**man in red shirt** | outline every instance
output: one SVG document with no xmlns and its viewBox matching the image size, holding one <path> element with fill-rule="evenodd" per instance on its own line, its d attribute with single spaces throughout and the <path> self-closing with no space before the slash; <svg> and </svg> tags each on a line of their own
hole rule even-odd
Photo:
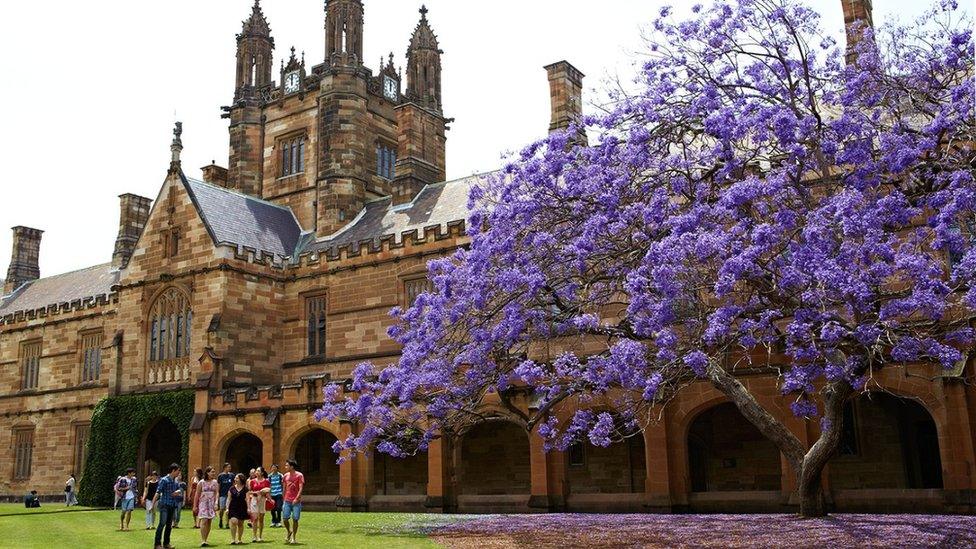
<svg viewBox="0 0 976 549">
<path fill-rule="evenodd" d="M 284 502 L 282 512 L 282 516 L 287 535 L 286 544 L 297 544 L 297 534 L 302 506 L 301 497 L 305 481 L 302 473 L 298 471 L 298 464 L 294 459 L 290 459 L 285 462 L 285 474 L 283 478 L 284 490 Z"/>
</svg>

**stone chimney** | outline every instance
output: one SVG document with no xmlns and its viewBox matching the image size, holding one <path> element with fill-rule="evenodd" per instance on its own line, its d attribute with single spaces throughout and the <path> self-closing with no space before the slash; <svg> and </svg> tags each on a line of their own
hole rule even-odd
<svg viewBox="0 0 976 549">
<path fill-rule="evenodd" d="M 43 231 L 22 226 L 12 227 L 13 235 L 13 241 L 11 259 L 3 289 L 3 294 L 8 295 L 25 283 L 39 279 L 39 253 L 40 243 Z"/>
<path fill-rule="evenodd" d="M 872 0 L 841 0 L 847 34 L 847 52 L 846 57 L 848 65 L 856 62 L 856 57 L 855 48 L 858 42 L 862 39 L 865 28 L 873 27 L 873 11 Z"/>
<path fill-rule="evenodd" d="M 219 166 L 212 162 L 212 164 L 201 168 L 204 182 L 221 187 L 227 187 L 228 177 L 228 169 Z"/>
<path fill-rule="evenodd" d="M 551 105 L 551 116 L 550 133 L 567 130 L 572 123 L 577 121 L 582 116 L 582 89 L 584 74 L 565 60 L 544 67 L 547 72 L 550 85 Z M 578 141 L 585 145 L 587 140 L 584 132 L 580 134 Z"/>
<path fill-rule="evenodd" d="M 135 249 L 137 242 L 143 231 L 148 220 L 152 201 L 148 198 L 132 194 L 124 194 L 120 197 L 120 211 L 119 230 L 114 250 L 112 263 L 115 268 L 121 269 L 126 267 Z"/>
</svg>

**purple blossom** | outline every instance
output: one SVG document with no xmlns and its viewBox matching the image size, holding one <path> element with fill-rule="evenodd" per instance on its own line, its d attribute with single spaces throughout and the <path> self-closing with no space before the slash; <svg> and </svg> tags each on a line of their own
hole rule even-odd
<svg viewBox="0 0 976 549">
<path fill-rule="evenodd" d="M 846 64 L 844 47 L 824 38 L 818 14 L 797 1 L 740 0 L 695 7 L 689 20 L 673 21 L 670 9 L 662 9 L 632 94 L 611 94 L 610 109 L 578 122 L 592 139 L 586 147 L 575 142 L 576 132 L 558 132 L 521 150 L 499 173 L 473 188 L 469 198 L 468 247 L 428 265 L 434 289 L 405 310 L 394 310 L 390 336 L 403 347 L 400 359 L 383 369 L 360 364 L 347 391 L 328 387 L 318 419 L 350 418 L 361 428 L 338 446 L 353 453 L 376 449 L 396 456 L 416 452 L 441 432 L 464 424 L 488 392 L 520 409 L 550 447 L 564 449 L 575 440 L 606 446 L 616 439 L 620 417 L 649 417 L 651 408 L 691 383 L 711 383 L 740 365 L 773 368 L 795 415 L 814 419 L 823 408 L 820 390 L 825 384 L 849 384 L 858 390 L 875 370 L 920 360 L 953 366 L 974 340 L 964 321 L 976 306 L 976 237 L 976 183 L 973 176 L 976 91 L 973 35 L 966 21 L 955 23 L 952 2 L 935 5 L 919 22 L 870 30 L 853 46 L 858 62 Z"/>
</svg>

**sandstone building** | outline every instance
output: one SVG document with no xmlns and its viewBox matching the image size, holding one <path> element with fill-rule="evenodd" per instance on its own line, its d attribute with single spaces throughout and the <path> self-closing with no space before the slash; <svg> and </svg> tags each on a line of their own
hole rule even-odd
<svg viewBox="0 0 976 549">
<path fill-rule="evenodd" d="M 452 439 L 436 442 L 427 454 L 400 461 L 379 455 L 336 465 L 331 444 L 357 426 L 346 423 L 318 424 L 311 418 L 325 384 L 342 382 L 359 362 L 389 363 L 397 359 L 399 347 L 386 336 L 390 307 L 405 305 L 426 288 L 425 263 L 464 244 L 467 190 L 477 177 L 445 182 L 447 119 L 441 98 L 441 48 L 424 9 L 409 44 L 405 71 L 396 70 L 392 56 L 373 71 L 364 64 L 365 16 L 362 0 L 326 0 L 324 60 L 311 67 L 293 50 L 277 68 L 272 32 L 257 0 L 237 39 L 236 89 L 224 115 L 229 121 L 229 164 L 203 167 L 203 182 L 186 177 L 181 167 L 181 127 L 175 130 L 171 164 L 156 198 L 121 195 L 119 232 L 111 262 L 41 279 L 37 264 L 43 231 L 17 226 L 0 307 L 0 494 L 10 498 L 34 489 L 47 496 L 59 496 L 68 473 L 85 471 L 93 410 L 105 397 L 193 392 L 192 421 L 178 426 L 161 416 L 141 424 L 135 464 L 140 475 L 187 455 L 190 466 L 231 462 L 237 470 L 298 457 L 308 480 L 306 502 L 329 509 L 498 510 L 788 510 L 795 482 L 786 460 L 716 391 L 704 382 L 679 396 L 642 436 L 606 449 L 577 446 L 564 453 L 544 453 L 540 437 L 502 415 Z M 888 392 L 855 401 L 848 409 L 844 447 L 825 475 L 828 498 L 837 509 L 895 509 L 972 511 L 976 486 L 976 389 L 971 362 L 948 376 L 929 364 L 885 372 L 879 382 Z M 566 128 L 581 109 L 582 73 L 565 61 L 546 67 L 551 88 L 553 131 Z M 759 375 L 744 379 L 807 442 L 816 438 L 817 423 L 793 418 L 772 377 Z M 870 0 L 842 0 L 847 20 L 870 19 Z"/>
</svg>

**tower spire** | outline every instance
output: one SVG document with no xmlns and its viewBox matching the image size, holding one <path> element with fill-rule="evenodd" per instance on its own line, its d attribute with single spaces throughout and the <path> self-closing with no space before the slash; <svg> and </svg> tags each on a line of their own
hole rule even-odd
<svg viewBox="0 0 976 549">
<path fill-rule="evenodd" d="M 178 121 L 175 124 L 173 132 L 174 137 L 170 148 L 171 150 L 171 159 L 170 172 L 173 173 L 178 172 L 181 168 L 181 153 L 183 149 L 183 146 L 181 138 L 182 134 L 182 122 Z"/>
<path fill-rule="evenodd" d="M 255 96 L 255 90 L 271 83 L 274 43 L 270 26 L 264 14 L 260 4 L 260 0 L 255 0 L 250 17 L 242 22 L 242 32 L 237 35 L 237 84 L 235 96 L 235 101 Z"/>
<path fill-rule="evenodd" d="M 439 112 L 441 111 L 441 56 L 443 52 L 439 47 L 437 36 L 431 28 L 427 16 L 428 10 L 424 4 L 420 10 L 421 18 L 411 38 L 407 53 L 408 62 L 407 69 L 407 76 L 408 80 L 407 91 L 408 98 L 419 103 L 426 108 Z"/>
<path fill-rule="evenodd" d="M 341 66 L 360 67 L 363 62 L 364 8 L 361 0 L 326 0 L 325 6 L 326 14 L 325 28 L 326 32 L 326 62 L 332 66 Z"/>
</svg>

